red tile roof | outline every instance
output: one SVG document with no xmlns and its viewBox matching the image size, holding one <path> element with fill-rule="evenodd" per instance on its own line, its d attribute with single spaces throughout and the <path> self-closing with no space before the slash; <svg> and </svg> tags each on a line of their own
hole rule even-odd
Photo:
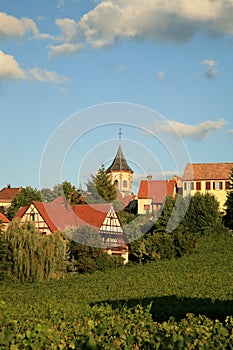
<svg viewBox="0 0 233 350">
<path fill-rule="evenodd" d="M 9 223 L 10 222 L 8 218 L 2 213 L 0 211 L 0 221 L 2 221 L 2 223 Z"/>
<path fill-rule="evenodd" d="M 59 229 L 63 231 L 64 230 L 66 226 L 73 226 L 77 225 L 78 221 L 76 217 L 76 216 L 69 206 L 67 207 L 64 205 L 58 205 L 50 203 L 45 203 L 33 201 L 29 206 L 24 207 L 20 208 L 16 215 L 15 214 L 15 218 L 19 218 L 23 217 L 23 216 L 31 204 L 33 204 L 36 208 L 48 226 L 52 233 Z"/>
<path fill-rule="evenodd" d="M 174 195 L 175 193 L 175 189 L 176 181 L 174 180 L 141 180 L 140 185 L 138 193 L 138 199 L 153 198 L 155 203 L 163 203 L 164 200 L 167 195 Z"/>
<path fill-rule="evenodd" d="M 20 218 L 24 215 L 31 204 L 33 204 L 36 208 L 48 226 L 52 233 L 59 229 L 62 231 L 68 226 L 81 226 L 90 225 L 94 227 L 99 229 L 103 223 L 104 220 L 111 207 L 111 204 L 89 204 L 70 206 L 67 202 L 64 206 L 64 199 L 63 202 L 57 201 L 50 203 L 46 203 L 33 201 L 29 206 L 24 207 L 20 208 L 14 218 Z M 62 204 L 55 204 L 60 203 Z"/>
<path fill-rule="evenodd" d="M 228 180 L 230 176 L 231 169 L 233 168 L 233 163 L 197 163 L 191 164 L 193 163 L 188 163 L 185 168 L 183 178 L 184 181 L 199 180 Z"/>
<path fill-rule="evenodd" d="M 90 204 L 76 205 L 72 206 L 72 208 L 77 218 L 82 224 L 83 225 L 90 225 L 96 228 L 100 228 L 103 223 L 103 222 L 111 207 L 111 204 L 105 203 L 107 204 Z"/>
<path fill-rule="evenodd" d="M 21 187 L 17 188 L 6 187 L 1 190 L 0 191 L 0 201 L 3 202 L 11 202 L 13 199 L 22 188 Z"/>
</svg>

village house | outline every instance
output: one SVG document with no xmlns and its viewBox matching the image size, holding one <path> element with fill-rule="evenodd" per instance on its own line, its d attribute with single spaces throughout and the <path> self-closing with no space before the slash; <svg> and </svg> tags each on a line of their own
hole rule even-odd
<svg viewBox="0 0 233 350">
<path fill-rule="evenodd" d="M 183 176 L 183 192 L 184 196 L 193 195 L 197 192 L 204 193 L 202 194 L 208 193 L 214 195 L 219 203 L 219 208 L 220 212 L 224 213 L 224 206 L 226 201 L 227 191 L 229 190 L 230 182 L 230 174 L 233 167 L 233 163 L 188 163 L 185 168 Z"/>
<path fill-rule="evenodd" d="M 22 191 L 22 187 L 13 188 L 9 183 L 7 186 L 0 190 L 0 210 L 3 214 L 9 206 L 10 206 L 13 199 L 17 194 L 21 189 Z"/>
<path fill-rule="evenodd" d="M 59 230 L 63 232 L 69 227 L 79 227 L 88 226 L 100 234 L 100 238 L 102 242 L 102 248 L 111 255 L 119 255 L 123 257 L 125 261 L 125 263 L 128 262 L 128 244 L 121 224 L 116 212 L 111 204 L 89 204 L 69 206 L 69 205 L 61 196 L 51 203 L 35 202 L 37 201 L 32 202 L 27 206 L 20 208 L 14 217 L 20 219 L 21 222 L 32 221 L 40 232 L 44 235 L 48 235 Z"/>
<path fill-rule="evenodd" d="M 152 176 L 148 176 L 147 180 L 141 180 L 138 192 L 137 201 L 138 199 L 138 214 L 142 214 L 151 213 L 155 218 L 158 211 L 159 211 L 165 200 L 166 196 L 170 196 L 175 197 L 178 193 L 181 187 L 181 183 L 177 177 L 169 180 L 152 180 Z"/>
</svg>

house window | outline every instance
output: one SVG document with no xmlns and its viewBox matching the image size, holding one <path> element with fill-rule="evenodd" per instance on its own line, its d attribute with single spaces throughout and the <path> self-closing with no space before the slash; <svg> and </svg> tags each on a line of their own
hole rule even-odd
<svg viewBox="0 0 233 350">
<path fill-rule="evenodd" d="M 123 182 L 123 187 L 127 187 L 127 181 L 125 179 Z"/>
<path fill-rule="evenodd" d="M 144 210 L 149 211 L 150 209 L 150 204 L 144 204 Z"/>
<path fill-rule="evenodd" d="M 225 184 L 225 188 L 226 190 L 230 190 L 231 188 L 230 181 L 226 181 Z"/>
<path fill-rule="evenodd" d="M 184 184 L 184 190 L 187 190 L 187 185 L 185 181 Z"/>
<path fill-rule="evenodd" d="M 31 213 L 30 215 L 31 219 L 31 221 L 35 221 L 35 213 Z"/>
<path fill-rule="evenodd" d="M 194 190 L 194 183 L 192 180 L 191 182 L 187 182 L 187 190 L 191 190 L 190 191 Z"/>
<path fill-rule="evenodd" d="M 223 185 L 222 181 L 215 181 L 217 182 L 213 182 L 213 189 L 216 190 L 222 190 L 223 186 Z"/>
<path fill-rule="evenodd" d="M 211 185 L 210 181 L 207 181 L 206 184 L 206 190 L 210 190 L 211 189 Z"/>
<path fill-rule="evenodd" d="M 196 190 L 199 191 L 201 190 L 201 182 L 199 181 L 197 182 L 196 183 Z"/>
</svg>

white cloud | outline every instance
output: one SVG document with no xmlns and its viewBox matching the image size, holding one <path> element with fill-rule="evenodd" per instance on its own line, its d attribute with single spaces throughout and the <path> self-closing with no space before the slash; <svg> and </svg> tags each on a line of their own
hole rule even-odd
<svg viewBox="0 0 233 350">
<path fill-rule="evenodd" d="M 0 79 L 4 78 L 6 79 L 8 78 L 16 80 L 21 79 L 27 79 L 27 75 L 20 67 L 18 63 L 12 55 L 5 54 L 4 52 L 0 50 Z"/>
<path fill-rule="evenodd" d="M 159 124 L 157 124 L 153 126 L 153 130 L 158 133 L 164 132 L 172 135 L 176 137 L 177 133 L 183 138 L 193 138 L 194 140 L 198 140 L 200 141 L 207 138 L 208 137 L 215 132 L 221 129 L 226 123 L 226 121 L 222 118 L 220 118 L 220 119 L 216 121 L 210 120 L 205 121 L 195 125 L 183 123 L 175 121 L 170 120 L 163 124 L 157 125 Z"/>
<path fill-rule="evenodd" d="M 11 37 L 17 38 L 21 38 L 22 37 L 27 33 L 32 33 L 37 36 L 39 32 L 36 25 L 34 21 L 28 18 L 21 18 L 19 19 L 13 16 L 7 14 L 1 11 L 0 16 L 0 39 L 1 41 Z"/>
<path fill-rule="evenodd" d="M 205 74 L 208 79 L 214 79 L 216 77 L 217 73 L 217 65 L 216 61 L 207 59 L 204 60 L 200 63 L 203 64 L 207 66 L 207 72 L 206 70 Z"/>
<path fill-rule="evenodd" d="M 161 81 L 165 80 L 165 72 L 161 71 L 157 73 L 157 78 L 160 82 Z"/>
<path fill-rule="evenodd" d="M 84 47 L 83 44 L 73 43 L 63 43 L 65 44 L 57 45 L 50 45 L 49 47 L 50 51 L 48 57 L 49 55 L 49 58 L 60 55 L 67 55 L 75 53 L 79 53 L 82 49 Z"/>
<path fill-rule="evenodd" d="M 45 83 L 53 83 L 57 85 L 68 81 L 69 80 L 65 77 L 57 74 L 57 73 L 43 69 L 39 68 L 35 68 L 27 70 L 23 70 L 19 65 L 15 58 L 11 55 L 7 54 L 0 50 L 0 79 L 10 79 L 17 80 L 21 79 L 26 80 L 34 80 L 39 81 Z"/>
<path fill-rule="evenodd" d="M 182 43 L 187 41 L 198 32 L 202 32 L 213 36 L 220 35 L 228 35 L 233 36 L 233 2 L 230 0 L 197 0 L 193 1 L 183 0 L 117 0 L 113 1 L 105 0 L 97 4 L 93 10 L 85 14 L 79 22 L 73 23 L 72 34 L 72 42 L 81 42 L 87 44 L 93 48 L 100 48 L 109 45 L 115 44 L 119 39 L 126 38 L 144 38 L 154 40 L 158 42 L 171 41 Z M 70 24 L 62 23 L 60 19 L 57 24 L 62 29 L 64 35 L 64 28 L 70 26 Z M 70 42 L 71 36 L 62 39 Z"/>
<path fill-rule="evenodd" d="M 83 48 L 84 47 L 84 43 L 80 42 L 77 41 L 78 24 L 75 20 L 67 18 L 63 18 L 65 19 L 58 19 L 57 18 L 56 23 L 60 30 L 60 34 L 58 38 L 57 36 L 57 41 L 60 41 L 60 43 L 56 45 L 52 45 L 48 46 L 50 50 L 49 55 L 49 57 L 51 57 L 59 55 L 66 55 L 80 52 Z"/>
<path fill-rule="evenodd" d="M 66 82 L 68 82 L 68 78 L 65 77 L 61 75 L 59 75 L 55 72 L 46 70 L 46 69 L 37 68 L 33 68 L 28 70 L 28 77 L 31 79 L 39 81 L 45 83 L 49 83 L 60 84 Z"/>
<path fill-rule="evenodd" d="M 226 133 L 231 134 L 233 135 L 233 129 L 230 129 L 226 131 Z"/>
<path fill-rule="evenodd" d="M 56 25 L 60 28 L 61 35 L 61 39 L 62 38 L 69 41 L 76 35 L 78 27 L 78 25 L 76 21 L 72 19 L 66 18 L 62 19 L 58 19 L 55 21 Z"/>
</svg>

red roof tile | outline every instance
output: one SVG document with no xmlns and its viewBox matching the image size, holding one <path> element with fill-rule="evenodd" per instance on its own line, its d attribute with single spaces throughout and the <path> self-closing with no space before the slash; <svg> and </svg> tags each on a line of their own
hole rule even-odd
<svg viewBox="0 0 233 350">
<path fill-rule="evenodd" d="M 20 187 L 18 188 L 17 188 L 6 187 L 1 190 L 0 191 L 0 201 L 3 202 L 11 202 L 13 199 L 21 189 Z"/>
<path fill-rule="evenodd" d="M 174 195 L 176 182 L 175 180 L 141 180 L 140 185 L 138 193 L 138 199 L 153 198 L 156 203 L 163 203 L 164 200 L 167 195 Z"/>
<path fill-rule="evenodd" d="M 53 203 L 45 203 L 33 201 L 29 206 L 20 208 L 15 217 L 15 218 L 19 218 L 23 217 L 23 216 L 31 204 L 33 204 L 36 208 L 48 226 L 52 233 L 59 229 L 62 231 L 64 230 L 66 226 L 73 226 L 77 225 L 77 220 L 76 216 L 72 210 L 69 206 L 52 204 Z"/>
<path fill-rule="evenodd" d="M 90 225 L 96 228 L 100 228 L 103 222 L 111 207 L 111 204 L 84 204 L 82 205 L 75 205 L 72 207 L 74 212 L 76 215 L 78 220 L 84 225 Z"/>
<path fill-rule="evenodd" d="M 59 229 L 62 231 L 68 226 L 81 226 L 90 225 L 94 227 L 99 229 L 103 223 L 103 222 L 111 207 L 111 204 L 93 204 L 75 205 L 71 207 L 68 203 L 64 204 L 59 204 L 38 202 L 34 201 L 28 206 L 20 208 L 14 218 L 21 218 L 26 212 L 29 206 L 33 204 L 36 208 L 48 226 L 52 233 Z"/>
<path fill-rule="evenodd" d="M 188 163 L 185 168 L 183 178 L 184 181 L 197 180 L 228 180 L 230 176 L 231 169 L 233 168 L 233 163 L 197 163 L 191 164 L 193 163 Z"/>
<path fill-rule="evenodd" d="M 9 223 L 10 222 L 8 218 L 2 213 L 0 211 L 0 221 L 2 221 L 2 223 Z"/>
</svg>

